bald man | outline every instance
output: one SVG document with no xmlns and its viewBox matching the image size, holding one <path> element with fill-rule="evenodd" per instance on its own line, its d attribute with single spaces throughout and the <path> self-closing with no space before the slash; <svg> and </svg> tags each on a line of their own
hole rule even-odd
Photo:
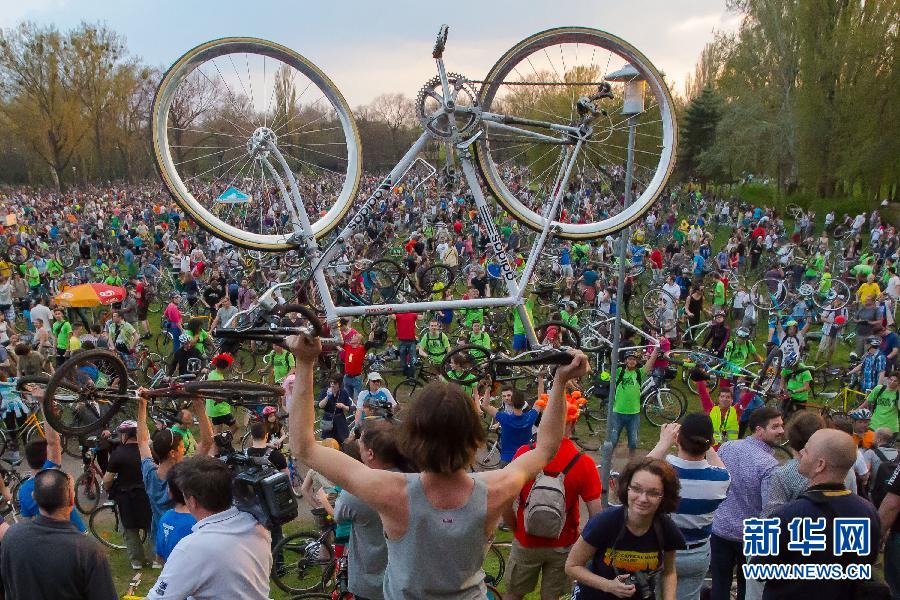
<svg viewBox="0 0 900 600">
<path fill-rule="evenodd" d="M 785 505 L 772 516 L 780 518 L 779 553 L 775 556 L 753 558 L 753 563 L 812 564 L 874 564 L 877 560 L 881 534 L 878 516 L 872 504 L 846 489 L 844 483 L 847 472 L 855 463 L 857 447 L 850 435 L 836 429 L 821 429 L 814 433 L 800 452 L 799 472 L 810 480 L 810 487 L 797 499 Z M 842 600 L 853 597 L 855 582 L 848 580 L 772 580 L 766 582 L 763 600 L 776 600 L 814 597 L 818 600 Z M 834 556 L 834 518 L 868 519 L 870 523 L 868 534 L 869 553 L 866 557 L 847 552 Z M 787 549 L 791 538 L 789 524 L 796 518 L 825 519 L 826 549 L 814 552 L 805 558 L 800 551 Z"/>
</svg>

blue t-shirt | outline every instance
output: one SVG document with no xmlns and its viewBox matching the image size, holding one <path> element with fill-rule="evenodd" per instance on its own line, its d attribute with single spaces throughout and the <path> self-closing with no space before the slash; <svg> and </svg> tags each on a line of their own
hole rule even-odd
<svg viewBox="0 0 900 600">
<path fill-rule="evenodd" d="M 495 418 L 501 427 L 500 446 L 500 456 L 503 461 L 511 462 L 519 448 L 530 443 L 532 435 L 532 429 L 539 413 L 535 410 L 531 409 L 519 415 L 503 412 L 498 412 Z"/>
<path fill-rule="evenodd" d="M 694 267 L 694 274 L 698 275 L 702 274 L 704 269 L 705 261 L 704 257 L 698 254 L 693 257 Z"/>
<path fill-rule="evenodd" d="M 559 264 L 563 266 L 571 264 L 571 260 L 570 253 L 568 248 L 563 248 L 561 252 L 560 257 Z"/>
<path fill-rule="evenodd" d="M 585 286 L 593 286 L 599 278 L 599 274 L 595 271 L 591 270 L 587 270 L 583 272 L 583 278 Z"/>
<path fill-rule="evenodd" d="M 33 497 L 34 485 L 34 477 L 24 480 L 19 487 L 18 494 L 20 509 L 20 514 L 25 517 L 32 518 L 39 514 L 39 509 Z M 77 510 L 73 507 L 70 517 L 70 521 L 83 533 L 87 531 L 86 527 Z M 58 469 L 62 467 L 48 459 L 44 464 L 41 470 L 52 469 Z"/>
<path fill-rule="evenodd" d="M 177 512 L 173 509 L 168 509 L 159 520 L 156 534 L 155 545 L 156 553 L 166 561 L 169 555 L 179 541 L 183 538 L 192 533 L 192 527 L 198 521 L 189 513 L 185 513 Z"/>
<path fill-rule="evenodd" d="M 149 499 L 152 512 L 151 535 L 156 536 L 158 531 L 157 527 L 164 513 L 169 509 L 173 508 L 174 504 L 169 494 L 167 481 L 159 478 L 157 472 L 157 464 L 150 458 L 144 458 L 141 462 L 141 470 L 146 492 Z"/>
</svg>

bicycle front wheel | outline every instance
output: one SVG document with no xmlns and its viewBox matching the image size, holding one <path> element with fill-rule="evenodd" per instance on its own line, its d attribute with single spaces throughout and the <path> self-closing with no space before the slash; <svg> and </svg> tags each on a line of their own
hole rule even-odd
<svg viewBox="0 0 900 600">
<path fill-rule="evenodd" d="M 101 492 L 98 480 L 92 476 L 84 473 L 78 477 L 75 483 L 75 503 L 77 510 L 83 514 L 89 514 L 96 508 L 100 501 Z"/>
<path fill-rule="evenodd" d="M 348 104 L 331 80 L 308 59 L 281 45 L 255 38 L 222 38 L 197 46 L 178 59 L 162 78 L 152 105 L 152 139 L 155 158 L 161 177 L 175 200 L 207 231 L 234 244 L 253 249 L 281 251 L 292 249 L 293 223 L 278 218 L 299 208 L 279 190 L 292 182 L 283 180 L 283 159 L 304 201 L 314 214 L 325 213 L 317 220 L 311 218 L 314 235 L 318 238 L 330 232 L 344 216 L 356 194 L 361 174 L 362 154 L 358 131 Z M 276 180 L 268 164 L 279 174 Z"/>
<path fill-rule="evenodd" d="M 88 527 L 91 533 L 101 544 L 113 549 L 126 549 L 124 534 L 124 530 L 122 526 L 117 512 L 113 503 L 109 502 L 95 508 L 90 514 Z"/>
<path fill-rule="evenodd" d="M 332 546 L 326 541 L 321 541 L 319 533 L 301 532 L 286 537 L 277 544 L 272 553 L 274 559 L 273 564 L 272 579 L 278 587 L 286 592 L 295 594 L 322 590 L 334 571 L 334 554 Z"/>
<path fill-rule="evenodd" d="M 89 350 L 79 352 L 54 372 L 47 385 L 42 402 L 46 421 L 58 432 L 68 436 L 89 434 L 100 430 L 116 416 L 131 396 L 128 391 L 129 377 L 125 365 L 115 353 L 104 350 Z"/>
<path fill-rule="evenodd" d="M 684 414 L 687 406 L 686 400 L 683 394 L 677 390 L 665 388 L 658 390 L 649 398 L 643 403 L 643 413 L 648 422 L 657 427 L 661 427 L 666 424 L 679 421 Z"/>
<path fill-rule="evenodd" d="M 643 54 L 622 39 L 600 30 L 578 27 L 564 27 L 544 31 L 525 39 L 502 56 L 489 72 L 477 96 L 486 130 L 477 145 L 478 164 L 486 184 L 507 210 L 528 227 L 541 231 L 544 220 L 541 214 L 565 174 L 567 159 L 577 137 L 586 140 L 573 163 L 564 207 L 573 218 L 553 223 L 565 239 L 594 238 L 615 232 L 638 220 L 657 198 L 674 168 L 677 131 L 672 98 L 661 74 Z M 610 193 L 617 196 L 624 193 L 624 172 L 628 143 L 628 118 L 622 118 L 624 89 L 639 84 L 646 81 L 647 106 L 634 107 L 635 137 L 633 179 L 635 197 L 628 208 L 599 221 L 601 198 Z M 608 84 L 611 88 L 610 97 L 591 104 L 589 97 Z M 565 129 L 573 123 L 577 126 L 584 122 L 587 127 L 577 132 Z M 593 108 L 593 118 L 582 119 Z"/>
</svg>

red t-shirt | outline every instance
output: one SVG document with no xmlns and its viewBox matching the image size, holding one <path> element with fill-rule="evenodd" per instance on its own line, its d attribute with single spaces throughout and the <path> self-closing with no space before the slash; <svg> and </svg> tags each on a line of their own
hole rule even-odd
<svg viewBox="0 0 900 600">
<path fill-rule="evenodd" d="M 345 375 L 353 377 L 360 375 L 362 371 L 366 352 L 365 346 L 361 345 L 354 347 L 349 344 L 344 344 L 344 371 Z"/>
<path fill-rule="evenodd" d="M 657 248 L 652 250 L 650 257 L 650 262 L 654 264 L 657 269 L 661 269 L 663 265 L 663 259 L 662 252 Z"/>
<path fill-rule="evenodd" d="M 395 314 L 396 322 L 396 331 L 398 340 L 403 341 L 417 341 L 416 329 L 417 313 L 408 312 L 406 313 L 399 313 Z"/>
<path fill-rule="evenodd" d="M 552 539 L 527 535 L 524 526 L 524 503 L 535 481 L 527 482 L 520 493 L 519 504 L 516 513 L 516 523 L 515 537 L 522 546 L 531 548 L 572 546 L 578 537 L 578 527 L 580 522 L 579 495 L 585 502 L 600 499 L 602 490 L 600 477 L 595 463 L 589 456 L 583 455 L 564 477 L 564 484 L 566 493 L 567 517 L 560 538 Z M 545 468 L 544 472 L 550 474 L 561 472 L 579 451 L 570 439 L 564 438 L 555 456 Z M 514 459 L 531 450 L 531 446 L 525 445 L 518 450 Z"/>
</svg>

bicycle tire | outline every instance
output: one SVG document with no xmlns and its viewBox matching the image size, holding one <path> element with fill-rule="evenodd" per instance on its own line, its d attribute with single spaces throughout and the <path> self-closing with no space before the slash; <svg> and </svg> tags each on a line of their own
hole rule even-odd
<svg viewBox="0 0 900 600">
<path fill-rule="evenodd" d="M 314 236 L 321 239 L 339 224 L 355 199 L 362 173 L 362 149 L 358 130 L 349 105 L 329 78 L 309 60 L 284 46 L 258 38 L 236 37 L 213 40 L 195 47 L 179 58 L 164 74 L 156 91 L 150 112 L 152 121 L 151 133 L 156 166 L 165 185 L 178 204 L 202 227 L 214 235 L 244 248 L 274 251 L 290 250 L 296 246 L 290 240 L 291 233 L 263 234 L 242 229 L 219 218 L 192 195 L 173 161 L 168 138 L 168 121 L 170 108 L 181 83 L 198 67 L 217 58 L 240 52 L 249 55 L 262 56 L 289 66 L 306 77 L 318 89 L 331 105 L 345 140 L 347 153 L 345 178 L 335 202 L 325 215 L 311 224 Z"/>
<path fill-rule="evenodd" d="M 495 543 L 490 543 L 483 562 L 483 569 L 485 576 L 484 580 L 486 585 L 501 585 L 505 571 L 505 567 L 506 561 L 501 551 Z"/>
<path fill-rule="evenodd" d="M 462 385 L 479 381 L 492 372 L 490 363 L 493 353 L 489 348 L 475 344 L 463 344 L 452 349 L 445 357 L 440 366 L 441 373 L 448 381 Z M 453 370 L 452 366 L 455 361 L 467 365 L 459 372 Z M 464 357 L 460 360 L 456 357 Z"/>
<path fill-rule="evenodd" d="M 398 383 L 393 390 L 393 397 L 398 404 L 409 404 L 413 399 L 418 391 L 424 387 L 424 384 L 417 379 L 407 379 Z"/>
<path fill-rule="evenodd" d="M 676 317 L 679 300 L 675 298 L 671 294 L 661 287 L 655 287 L 650 289 L 642 296 L 641 301 L 642 312 L 646 321 L 651 327 L 658 328 L 663 317 L 664 312 L 670 310 Z"/>
<path fill-rule="evenodd" d="M 501 460 L 500 456 L 499 435 L 496 429 L 489 428 L 486 432 L 485 439 L 485 446 L 476 452 L 476 457 L 474 466 L 480 471 L 494 470 L 498 468 Z"/>
<path fill-rule="evenodd" d="M 420 278 L 420 284 L 422 296 L 429 296 L 443 293 L 445 290 L 449 292 L 453 285 L 455 278 L 453 270 L 444 265 L 438 264 L 425 269 Z"/>
<path fill-rule="evenodd" d="M 190 397 L 200 397 L 228 402 L 233 406 L 253 406 L 265 404 L 277 405 L 284 395 L 284 389 L 280 386 L 234 381 L 202 381 L 184 383 L 183 394 Z"/>
<path fill-rule="evenodd" d="M 750 300 L 753 305 L 760 310 L 768 312 L 778 309 L 783 306 L 788 296 L 788 289 L 783 280 L 773 279 L 761 279 L 754 283 L 750 290 Z M 771 292 L 774 285 L 775 292 Z"/>
<path fill-rule="evenodd" d="M 687 402 L 683 394 L 679 390 L 668 388 L 660 388 L 653 393 L 653 398 L 649 398 L 642 402 L 642 411 L 645 418 L 649 423 L 657 427 L 661 427 L 666 424 L 680 421 L 684 414 L 687 408 Z M 654 402 L 655 398 L 660 401 Z"/>
<path fill-rule="evenodd" d="M 4 427 L 4 429 L 0 429 L 0 457 L 5 455 L 9 440 L 7 431 Z"/>
<path fill-rule="evenodd" d="M 380 259 L 373 262 L 364 271 L 371 285 L 366 295 L 367 304 L 385 304 L 394 302 L 400 292 L 400 282 L 405 278 L 405 269 L 395 261 L 388 259 Z"/>
<path fill-rule="evenodd" d="M 660 122 L 661 131 L 655 147 L 659 149 L 658 164 L 648 166 L 654 159 L 642 158 L 644 168 L 653 174 L 652 178 L 642 182 L 644 191 L 627 208 L 616 215 L 599 222 L 580 224 L 554 221 L 555 235 L 571 239 L 586 239 L 595 238 L 618 231 L 641 218 L 650 208 L 665 186 L 674 168 L 677 133 L 673 100 L 661 74 L 641 52 L 620 38 L 599 30 L 579 27 L 562 27 L 544 31 L 531 36 L 516 45 L 504 54 L 490 70 L 478 93 L 477 100 L 483 111 L 490 113 L 499 90 L 506 82 L 507 75 L 518 71 L 517 66 L 532 58 L 537 52 L 552 52 L 558 48 L 561 57 L 564 44 L 576 44 L 576 63 L 579 44 L 586 58 L 591 47 L 608 52 L 614 63 L 632 65 L 640 74 L 646 83 L 652 105 L 659 106 L 658 115 L 653 113 L 654 122 Z M 491 128 L 487 126 L 475 146 L 477 162 L 483 179 L 492 193 L 515 218 L 531 229 L 540 231 L 543 227 L 545 219 L 525 204 L 511 191 L 502 177 L 503 163 L 497 165 L 491 152 L 492 143 L 497 145 L 497 140 L 491 134 Z M 498 159 L 503 147 L 498 146 Z M 584 64 L 584 70 L 589 71 L 591 67 Z M 564 76 L 570 72 L 563 66 Z M 546 179 L 554 180 L 551 172 Z M 601 127 L 599 120 L 596 129 Z M 655 127 L 653 134 L 658 135 Z"/>
<path fill-rule="evenodd" d="M 330 580 L 335 568 L 333 547 L 326 541 L 320 542 L 321 532 L 299 532 L 285 537 L 273 549 L 273 556 L 283 556 L 282 567 L 277 569 L 277 562 L 273 560 L 273 567 L 271 576 L 277 587 L 288 593 L 309 593 L 324 590 L 326 582 Z"/>
<path fill-rule="evenodd" d="M 90 514 L 88 520 L 88 528 L 92 535 L 102 544 L 107 547 L 112 549 L 121 550 L 126 548 L 123 532 L 117 510 L 112 502 L 107 502 L 95 508 Z"/>
<path fill-rule="evenodd" d="M 11 485 L 8 485 L 12 498 L 12 504 L 15 510 L 19 512 L 21 508 L 19 498 L 19 489 L 23 481 L 31 478 L 30 474 L 24 477 L 13 471 L 16 476 L 10 476 Z"/>
<path fill-rule="evenodd" d="M 599 449 L 602 444 L 600 437 L 602 433 L 605 433 L 605 415 L 602 416 L 598 409 L 591 408 L 586 405 L 576 421 L 571 439 L 578 447 L 585 451 L 595 451 Z"/>
<path fill-rule="evenodd" d="M 76 480 L 74 484 L 75 488 L 75 505 L 78 511 L 83 514 L 90 514 L 99 504 L 101 500 L 101 492 L 99 483 L 95 477 L 88 477 L 88 473 L 82 473 Z"/>
<path fill-rule="evenodd" d="M 79 352 L 60 366 L 49 380 L 42 403 L 45 417 L 49 425 L 58 432 L 64 435 L 80 435 L 92 433 L 100 430 L 118 414 L 128 397 L 129 378 L 126 366 L 116 354 L 107 350 L 96 349 Z M 97 417 L 79 425 L 75 420 L 81 420 L 81 415 L 72 413 L 75 403 L 96 401 L 106 410 Z M 81 367 L 97 370 L 97 377 L 91 375 Z M 72 422 L 65 422 L 64 417 L 72 418 Z"/>
<path fill-rule="evenodd" d="M 242 378 L 253 373 L 256 368 L 256 355 L 254 352 L 242 351 L 234 352 L 234 359 L 232 367 Z"/>
<path fill-rule="evenodd" d="M 539 343 L 542 343 L 545 338 L 550 327 L 556 327 L 560 329 L 557 334 L 561 337 L 560 341 L 561 345 L 572 347 L 578 349 L 582 349 L 582 339 L 579 330 L 565 322 L 557 320 L 552 320 L 539 324 L 535 329 L 536 335 Z M 599 344 L 597 347 L 586 350 L 588 351 L 595 351 L 599 348 Z M 568 345 L 566 342 L 572 342 Z"/>
</svg>

